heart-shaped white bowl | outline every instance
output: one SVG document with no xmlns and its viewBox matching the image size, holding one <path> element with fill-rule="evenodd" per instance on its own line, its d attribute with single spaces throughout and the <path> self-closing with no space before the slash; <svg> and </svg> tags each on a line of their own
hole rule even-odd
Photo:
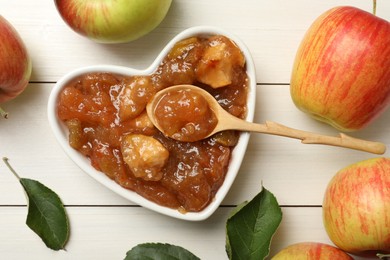
<svg viewBox="0 0 390 260">
<path fill-rule="evenodd" d="M 229 190 L 238 172 L 245 153 L 249 139 L 249 133 L 244 132 L 240 134 L 239 140 L 232 153 L 227 173 L 223 184 L 218 191 L 212 201 L 206 208 L 199 212 L 190 212 L 183 214 L 177 210 L 161 206 L 144 198 L 135 192 L 122 187 L 103 173 L 97 170 L 91 166 L 89 159 L 71 147 L 68 142 L 68 130 L 64 123 L 57 116 L 57 105 L 59 94 L 65 85 L 73 79 L 83 74 L 97 72 L 110 72 L 116 74 L 121 74 L 126 76 L 139 75 L 148 75 L 153 73 L 170 50 L 176 43 L 184 39 L 194 36 L 200 36 L 223 35 L 231 39 L 241 50 L 245 56 L 247 73 L 249 80 L 249 88 L 247 100 L 247 115 L 245 119 L 248 121 L 253 121 L 255 102 L 256 87 L 255 70 L 253 61 L 249 51 L 245 45 L 234 35 L 221 29 L 207 26 L 199 26 L 187 29 L 180 33 L 170 41 L 158 56 L 151 66 L 144 70 L 137 70 L 125 67 L 106 65 L 84 67 L 73 71 L 62 77 L 55 85 L 50 95 L 48 103 L 48 117 L 50 125 L 56 138 L 69 157 L 84 171 L 96 180 L 108 188 L 127 199 L 141 206 L 172 217 L 192 221 L 199 221 L 208 218 L 219 206 Z"/>
</svg>

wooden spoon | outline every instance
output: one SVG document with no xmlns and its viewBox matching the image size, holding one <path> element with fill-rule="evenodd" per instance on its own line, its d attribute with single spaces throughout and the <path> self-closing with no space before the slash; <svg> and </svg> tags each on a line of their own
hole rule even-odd
<svg viewBox="0 0 390 260">
<path fill-rule="evenodd" d="M 162 133 L 171 138 L 178 139 L 173 136 L 169 136 L 159 123 L 156 117 L 156 107 L 162 98 L 169 92 L 182 90 L 193 91 L 203 96 L 208 103 L 210 108 L 214 113 L 218 121 L 218 122 L 214 129 L 205 135 L 198 139 L 204 139 L 218 132 L 226 130 L 237 130 L 255 132 L 282 136 L 291 138 L 300 139 L 303 144 L 320 144 L 343 147 L 377 154 L 384 154 L 386 150 L 386 146 L 379 142 L 368 141 L 351 137 L 341 133 L 337 136 L 328 136 L 305 131 L 291 128 L 271 121 L 266 121 L 265 124 L 256 124 L 237 118 L 229 113 L 221 107 L 213 96 L 206 91 L 198 87 L 191 85 L 177 85 L 159 91 L 149 102 L 146 108 L 148 116 L 152 122 Z M 178 141 L 186 141 L 182 139 Z"/>
</svg>

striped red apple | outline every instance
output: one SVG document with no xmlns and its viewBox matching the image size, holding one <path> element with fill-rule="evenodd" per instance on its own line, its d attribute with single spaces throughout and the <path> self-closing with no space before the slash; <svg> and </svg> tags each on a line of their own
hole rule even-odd
<svg viewBox="0 0 390 260">
<path fill-rule="evenodd" d="M 372 158 L 351 165 L 339 171 L 332 179 L 328 185 L 324 196 L 323 207 L 323 219 L 325 228 L 330 238 L 334 244 L 345 251 L 356 254 L 362 254 L 368 252 L 390 252 L 390 158 Z"/>
<path fill-rule="evenodd" d="M 297 107 L 317 119 L 327 123 L 342 131 L 353 131 L 364 128 L 384 111 L 390 104 L 390 23 L 372 14 L 354 7 L 343 6 L 334 8 L 326 12 L 316 19 L 306 33 L 297 52 L 293 68 L 291 80 L 291 95 L 294 102 Z"/>
<path fill-rule="evenodd" d="M 0 104 L 14 98 L 24 90 L 28 84 L 32 69 L 31 60 L 27 50 L 21 38 L 15 29 L 5 18 L 0 15 Z M 4 117 L 6 117 L 6 113 L 0 108 L 0 114 Z"/>
<path fill-rule="evenodd" d="M 289 246 L 283 249 L 276 254 L 271 260 L 286 260 L 297 259 L 314 260 L 323 259 L 352 260 L 353 258 L 343 251 L 337 248 L 323 243 L 313 242 L 300 242 L 302 243 L 297 243 Z"/>
</svg>

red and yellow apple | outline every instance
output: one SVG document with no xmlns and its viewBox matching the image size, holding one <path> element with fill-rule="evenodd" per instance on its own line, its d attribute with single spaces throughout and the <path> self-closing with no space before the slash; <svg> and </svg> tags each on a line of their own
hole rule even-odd
<svg viewBox="0 0 390 260">
<path fill-rule="evenodd" d="M 80 34 L 98 42 L 107 43 L 117 43 L 128 42 L 140 38 L 151 31 L 160 24 L 165 17 L 173 0 L 55 0 L 56 7 L 64 21 L 75 31 Z"/>
<path fill-rule="evenodd" d="M 356 254 L 364 254 L 368 251 L 381 252 L 390 252 L 390 158 L 372 158 L 351 165 L 339 171 L 332 179 L 328 185 L 324 196 L 323 207 L 323 220 L 325 228 L 330 238 L 335 245 L 345 251 Z"/>
<path fill-rule="evenodd" d="M 14 98 L 24 90 L 28 84 L 31 74 L 32 66 L 30 57 L 26 48 L 21 38 L 13 26 L 4 18 L 0 14 L 0 104 Z M 4 116 L 7 114 L 0 108 L 0 113 Z"/>
<path fill-rule="evenodd" d="M 350 260 L 354 259 L 343 251 L 337 248 L 323 243 L 311 242 L 302 242 L 295 244 L 291 245 L 283 249 L 274 256 L 272 260 L 289 260 L 293 259 L 308 260 L 329 259 L 338 260 Z"/>
<path fill-rule="evenodd" d="M 383 112 L 390 104 L 390 23 L 372 14 L 357 8 L 345 6 L 334 8 L 326 12 L 316 19 L 306 33 L 297 52 L 292 72 L 290 92 L 295 105 L 301 110 L 321 121 L 325 122 L 342 131 L 354 131 L 365 127 Z"/>
</svg>

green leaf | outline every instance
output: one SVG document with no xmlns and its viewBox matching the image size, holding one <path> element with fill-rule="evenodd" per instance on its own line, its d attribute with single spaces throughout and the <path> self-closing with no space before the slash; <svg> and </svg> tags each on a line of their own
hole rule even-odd
<svg viewBox="0 0 390 260">
<path fill-rule="evenodd" d="M 282 212 L 274 195 L 264 188 L 263 188 L 261 192 L 253 198 L 250 202 L 239 205 L 238 210 L 236 209 L 227 221 L 226 228 L 226 250 L 230 260 L 235 260 L 239 259 L 248 260 L 257 260 L 266 258 L 269 254 L 271 241 L 273 236 L 279 225 L 282 219 Z"/>
<path fill-rule="evenodd" d="M 21 178 L 9 163 L 7 157 L 3 157 L 3 161 L 9 169 L 20 182 L 26 193 L 28 200 L 28 213 L 26 223 L 33 231 L 41 237 L 46 246 L 54 250 L 58 250 L 63 249 L 69 237 L 69 224 L 65 209 L 58 195 L 46 186 L 35 180 Z"/>
<path fill-rule="evenodd" d="M 181 247 L 173 245 L 168 244 L 156 243 L 146 243 L 138 245 L 127 252 L 125 260 L 166 260 L 200 260 L 200 259 L 187 250 Z"/>
<path fill-rule="evenodd" d="M 227 218 L 229 219 L 235 215 L 237 213 L 244 207 L 248 204 L 248 201 L 246 201 L 242 203 L 237 205 L 230 213 L 229 217 Z"/>
<path fill-rule="evenodd" d="M 33 231 L 41 237 L 46 246 L 54 250 L 59 250 L 64 248 L 69 236 L 69 222 L 63 205 L 57 194 L 47 187 L 39 182 L 31 179 L 19 178 L 20 182 L 25 190 L 28 198 L 28 213 L 26 223 Z"/>
</svg>

